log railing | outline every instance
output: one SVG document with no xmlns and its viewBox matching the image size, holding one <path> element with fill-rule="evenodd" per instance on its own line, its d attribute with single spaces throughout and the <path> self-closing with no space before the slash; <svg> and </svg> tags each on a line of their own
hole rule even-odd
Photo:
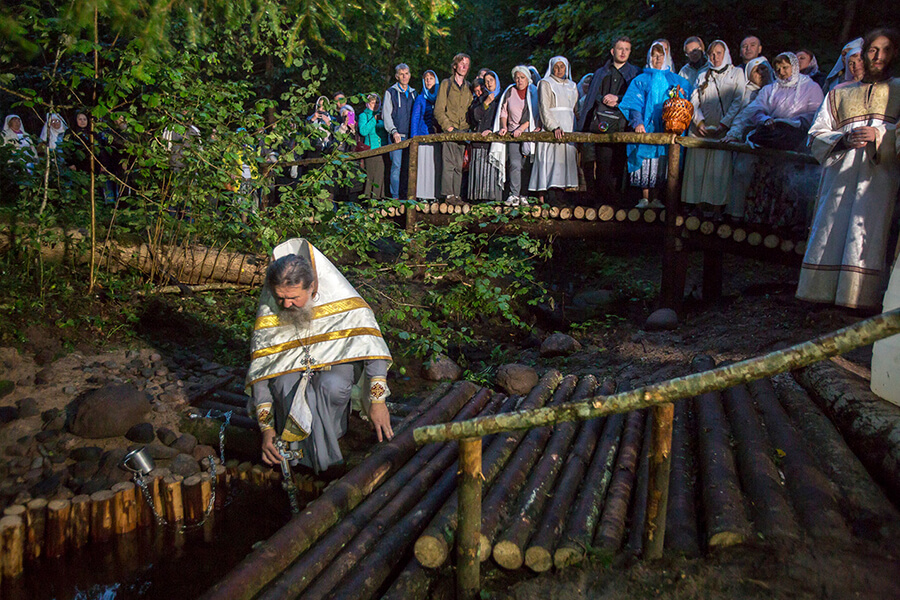
<svg viewBox="0 0 900 600">
<path fill-rule="evenodd" d="M 660 558 L 663 548 L 671 453 L 673 402 L 769 377 L 816 363 L 900 333 L 900 309 L 895 309 L 803 343 L 733 364 L 608 396 L 594 396 L 582 401 L 416 428 L 412 434 L 417 444 L 460 440 L 460 465 L 480 464 L 482 437 L 490 434 L 541 427 L 566 422 L 582 421 L 649 407 L 653 410 L 654 423 L 651 434 L 650 481 L 647 515 L 644 537 L 647 559 Z M 470 554 L 477 551 L 479 529 L 476 524 L 481 522 L 481 487 L 475 466 L 461 470 L 459 481 L 459 517 L 457 585 L 458 599 L 477 598 L 480 583 L 479 560 L 472 561 Z"/>
<path fill-rule="evenodd" d="M 626 132 L 607 134 L 598 134 L 575 132 L 563 134 L 562 139 L 556 139 L 554 132 L 523 133 L 518 139 L 508 135 L 502 136 L 494 133 L 484 136 L 477 133 L 446 133 L 418 136 L 372 150 L 350 153 L 334 153 L 329 156 L 281 163 L 282 166 L 311 166 L 337 160 L 352 161 L 385 154 L 397 149 L 409 149 L 407 199 L 414 202 L 417 197 L 418 145 L 446 142 L 491 142 L 516 143 L 520 142 L 634 144 L 663 145 L 668 146 L 668 162 L 663 243 L 662 275 L 659 303 L 661 307 L 680 308 L 682 285 L 678 284 L 684 272 L 678 265 L 677 211 L 680 201 L 681 172 L 680 163 L 681 155 L 680 148 L 696 148 L 744 153 L 806 164 L 819 164 L 811 155 L 797 152 L 755 148 L 748 145 L 678 136 L 672 133 L 644 133 Z M 406 210 L 406 229 L 412 231 L 416 226 L 416 210 Z"/>
</svg>

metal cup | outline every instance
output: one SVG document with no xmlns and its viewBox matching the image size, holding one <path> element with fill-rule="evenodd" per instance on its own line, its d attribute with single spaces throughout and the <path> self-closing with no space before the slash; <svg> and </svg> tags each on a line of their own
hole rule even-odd
<svg viewBox="0 0 900 600">
<path fill-rule="evenodd" d="M 131 472 L 145 476 L 149 474 L 155 468 L 155 464 L 146 447 L 140 447 L 128 453 L 123 459 L 121 464 L 123 468 Z"/>
</svg>

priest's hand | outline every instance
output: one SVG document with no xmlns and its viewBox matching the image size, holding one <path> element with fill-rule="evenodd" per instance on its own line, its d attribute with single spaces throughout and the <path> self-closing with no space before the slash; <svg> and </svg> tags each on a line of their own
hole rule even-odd
<svg viewBox="0 0 900 600">
<path fill-rule="evenodd" d="M 265 464 L 272 466 L 277 465 L 281 463 L 281 455 L 277 449 L 274 442 L 276 435 L 275 429 L 267 429 L 261 433 L 262 439 L 261 447 L 262 451 L 262 459 Z"/>
<path fill-rule="evenodd" d="M 372 403 L 369 415 L 375 430 L 379 442 L 392 439 L 394 434 L 391 425 L 390 416 L 387 405 L 383 402 Z"/>
</svg>

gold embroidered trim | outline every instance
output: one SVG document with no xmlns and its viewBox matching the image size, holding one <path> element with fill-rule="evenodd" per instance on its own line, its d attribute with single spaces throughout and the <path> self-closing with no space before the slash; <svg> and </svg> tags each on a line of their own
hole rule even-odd
<svg viewBox="0 0 900 600">
<path fill-rule="evenodd" d="M 392 360 L 392 356 L 376 356 L 374 355 L 340 360 L 327 363 L 315 364 L 309 367 L 310 370 L 323 370 L 335 365 L 349 363 L 358 361 L 377 360 Z M 246 387 L 252 387 L 255 383 L 280 376 L 286 374 L 304 371 L 308 368 L 301 367 L 293 369 L 271 374 L 255 379 L 247 383 Z"/>
<path fill-rule="evenodd" d="M 282 352 L 302 346 L 308 346 L 313 344 L 364 335 L 369 335 L 381 338 L 383 337 L 381 331 L 375 328 L 364 327 L 333 331 L 301 339 L 293 340 L 258 350 L 252 353 L 251 358 L 253 360 Z"/>
<path fill-rule="evenodd" d="M 371 309 L 367 302 L 362 298 L 358 296 L 332 302 L 312 308 L 312 319 L 314 320 L 335 315 L 357 309 L 364 308 Z M 279 326 L 280 325 L 278 315 L 265 315 L 257 318 L 253 330 L 257 330 Z"/>
</svg>

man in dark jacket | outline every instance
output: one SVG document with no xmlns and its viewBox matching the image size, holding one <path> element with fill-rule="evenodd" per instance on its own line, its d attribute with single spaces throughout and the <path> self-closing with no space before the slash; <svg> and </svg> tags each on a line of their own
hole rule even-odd
<svg viewBox="0 0 900 600">
<path fill-rule="evenodd" d="M 384 126 L 392 144 L 396 144 L 409 137 L 411 122 L 412 107 L 416 97 L 415 89 L 409 86 L 410 76 L 410 68 L 404 63 L 400 63 L 395 68 L 395 79 L 398 81 L 385 92 L 382 107 L 382 115 Z M 391 198 L 397 199 L 406 194 L 406 166 L 408 162 L 408 150 L 395 150 L 390 152 L 391 168 L 389 182 L 389 190 Z"/>
<path fill-rule="evenodd" d="M 622 36 L 617 39 L 610 50 L 611 58 L 594 73 L 590 87 L 585 97 L 576 125 L 576 130 L 594 133 L 600 133 L 624 131 L 627 122 L 625 117 L 617 107 L 632 80 L 640 73 L 641 69 L 629 63 L 632 44 L 628 37 Z M 625 163 L 626 153 L 625 144 L 584 144 L 584 170 L 588 195 L 597 205 L 618 199 Z"/>
</svg>

